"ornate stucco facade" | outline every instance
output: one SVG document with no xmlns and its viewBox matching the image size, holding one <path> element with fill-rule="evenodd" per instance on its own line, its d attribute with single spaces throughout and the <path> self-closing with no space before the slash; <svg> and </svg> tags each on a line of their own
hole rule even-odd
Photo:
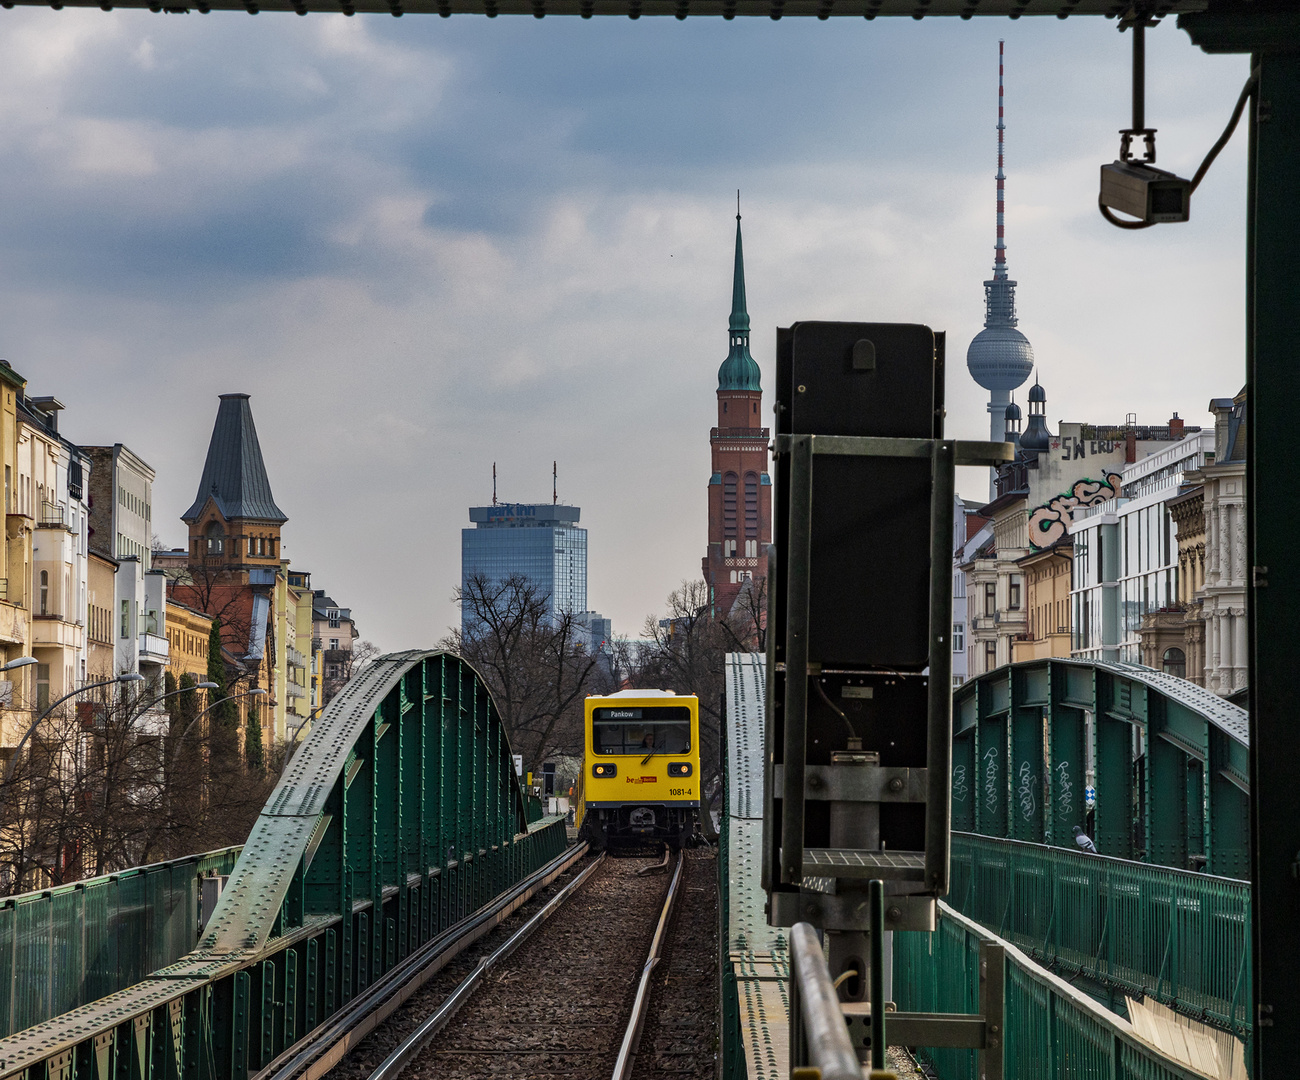
<svg viewBox="0 0 1300 1080">
<path fill-rule="evenodd" d="M 1180 594 L 1184 618 L 1183 634 L 1188 678 L 1225 697 L 1243 693 L 1247 686 L 1246 578 L 1248 573 L 1245 494 L 1246 448 L 1245 389 L 1233 398 L 1212 399 L 1209 408 L 1215 416 L 1215 447 L 1212 461 L 1186 477 L 1186 490 L 1171 507 L 1178 531 Z"/>
</svg>

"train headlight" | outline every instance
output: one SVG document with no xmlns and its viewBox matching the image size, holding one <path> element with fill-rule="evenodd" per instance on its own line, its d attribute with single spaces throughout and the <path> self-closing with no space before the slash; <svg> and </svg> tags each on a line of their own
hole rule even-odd
<svg viewBox="0 0 1300 1080">
<path fill-rule="evenodd" d="M 599 779 L 608 779 L 617 776 L 617 766 L 613 763 L 599 763 L 592 766 L 592 776 Z"/>
<path fill-rule="evenodd" d="M 690 776 L 692 772 L 692 765 L 688 762 L 670 762 L 667 768 L 668 775 L 682 777 Z"/>
</svg>

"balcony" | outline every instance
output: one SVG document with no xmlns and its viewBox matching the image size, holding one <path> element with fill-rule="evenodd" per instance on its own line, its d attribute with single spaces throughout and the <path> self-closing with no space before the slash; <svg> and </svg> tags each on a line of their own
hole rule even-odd
<svg viewBox="0 0 1300 1080">
<path fill-rule="evenodd" d="M 288 680 L 285 685 L 288 697 L 292 699 L 297 698 L 301 698 L 305 699 L 307 695 L 306 689 Z"/>
<path fill-rule="evenodd" d="M 33 614 L 31 629 L 33 646 L 65 646 L 79 649 L 82 645 L 84 629 L 81 625 L 65 619 L 61 614 Z"/>
<path fill-rule="evenodd" d="M 166 664 L 169 660 L 169 644 L 166 638 L 150 633 L 139 634 L 139 658 L 141 663 L 156 664 Z"/>
<path fill-rule="evenodd" d="M 23 645 L 28 639 L 28 614 L 24 608 L 8 603 L 2 603 L 0 607 L 0 642 L 12 645 Z"/>
<path fill-rule="evenodd" d="M 60 503 L 41 502 L 37 524 L 40 528 L 65 528 L 65 506 Z"/>
<path fill-rule="evenodd" d="M 286 647 L 286 657 L 288 663 L 304 669 L 308 666 L 308 662 L 304 655 L 295 648 L 291 647 Z"/>
</svg>

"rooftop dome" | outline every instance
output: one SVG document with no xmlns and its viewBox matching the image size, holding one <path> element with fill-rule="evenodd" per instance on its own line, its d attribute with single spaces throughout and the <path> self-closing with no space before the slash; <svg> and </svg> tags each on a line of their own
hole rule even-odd
<svg viewBox="0 0 1300 1080">
<path fill-rule="evenodd" d="M 1013 326 L 1005 325 L 988 326 L 977 334 L 968 348 L 967 365 L 972 378 L 983 388 L 993 391 L 1010 391 L 1023 384 L 1033 370 L 1034 358 L 1032 347 L 1025 335 Z"/>
<path fill-rule="evenodd" d="M 1004 418 L 1009 421 L 1014 420 L 1018 421 L 1022 419 L 1022 412 L 1019 406 L 1013 400 L 1007 407 L 1004 414 Z"/>
<path fill-rule="evenodd" d="M 1028 396 L 1029 403 L 1045 403 L 1046 399 L 1046 395 L 1044 390 L 1036 380 L 1034 385 L 1030 390 Z"/>
</svg>

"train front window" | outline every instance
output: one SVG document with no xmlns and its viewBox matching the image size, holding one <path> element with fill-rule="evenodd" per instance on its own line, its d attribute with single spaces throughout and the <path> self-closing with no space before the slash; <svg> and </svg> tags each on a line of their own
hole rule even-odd
<svg viewBox="0 0 1300 1080">
<path fill-rule="evenodd" d="M 653 754 L 681 754 L 690 751 L 690 709 L 684 706 L 660 706 L 652 707 L 618 708 L 602 707 L 593 710 L 592 735 L 593 751 L 600 754 L 642 755 Z"/>
</svg>

